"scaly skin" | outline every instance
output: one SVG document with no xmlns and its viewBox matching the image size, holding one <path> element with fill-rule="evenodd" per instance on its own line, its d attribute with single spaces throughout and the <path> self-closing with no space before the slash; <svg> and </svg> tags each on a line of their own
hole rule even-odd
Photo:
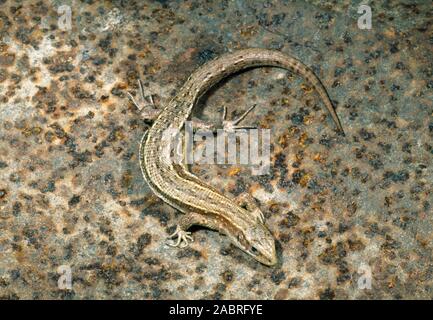
<svg viewBox="0 0 433 320">
<path fill-rule="evenodd" d="M 175 97 L 168 104 L 158 116 L 153 125 L 143 137 L 140 147 L 140 163 L 143 175 L 145 179 L 155 194 L 169 204 L 186 214 L 180 219 L 178 228 L 172 236 L 178 236 L 178 245 L 193 239 L 186 230 L 192 225 L 201 225 L 218 231 L 227 235 L 234 244 L 263 264 L 271 266 L 277 262 L 274 238 L 265 225 L 261 211 L 249 201 L 250 208 L 244 209 L 238 201 L 228 198 L 212 187 L 205 183 L 188 171 L 186 166 L 173 163 L 169 159 L 169 143 L 164 135 L 168 129 L 175 129 L 180 130 L 184 125 L 198 99 L 211 87 L 222 79 L 236 72 L 249 67 L 268 66 L 279 67 L 293 71 L 303 76 L 318 93 L 331 115 L 339 130 L 344 132 L 326 91 L 320 81 L 309 68 L 296 59 L 277 51 L 254 48 L 237 51 L 223 55 L 203 65 L 191 75 Z"/>
</svg>

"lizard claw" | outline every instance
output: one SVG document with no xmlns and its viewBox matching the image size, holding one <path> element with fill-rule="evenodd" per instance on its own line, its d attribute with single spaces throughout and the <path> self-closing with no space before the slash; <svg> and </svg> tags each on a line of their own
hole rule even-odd
<svg viewBox="0 0 433 320">
<path fill-rule="evenodd" d="M 194 241 L 193 237 L 191 236 L 191 232 L 188 232 L 183 230 L 178 226 L 177 225 L 175 232 L 167 237 L 170 239 L 176 237 L 177 237 L 177 241 L 169 242 L 167 242 L 168 245 L 173 247 L 177 247 L 184 248 L 188 245 L 189 241 L 192 242 Z"/>
<path fill-rule="evenodd" d="M 226 131 L 234 131 L 240 129 L 252 129 L 257 127 L 249 125 L 243 126 L 238 126 L 239 123 L 254 109 L 256 105 L 254 105 L 251 107 L 241 115 L 237 118 L 233 120 L 226 120 L 227 113 L 227 109 L 224 105 L 223 116 L 223 129 Z"/>
</svg>

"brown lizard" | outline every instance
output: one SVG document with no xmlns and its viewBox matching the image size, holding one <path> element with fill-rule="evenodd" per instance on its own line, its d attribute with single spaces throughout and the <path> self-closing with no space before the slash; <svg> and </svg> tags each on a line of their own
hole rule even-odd
<svg viewBox="0 0 433 320">
<path fill-rule="evenodd" d="M 193 108 L 199 98 L 211 87 L 225 77 L 245 68 L 263 66 L 272 66 L 287 69 L 297 73 L 304 77 L 318 93 L 340 131 L 344 132 L 325 88 L 315 74 L 300 61 L 279 51 L 255 48 L 250 48 L 223 55 L 203 65 L 191 75 L 173 99 L 159 113 L 154 109 L 147 111 L 147 118 L 157 118 L 152 126 L 143 136 L 140 146 L 140 164 L 143 175 L 153 192 L 164 201 L 185 214 L 179 221 L 175 232 L 169 238 L 179 238 L 171 245 L 178 246 L 185 246 L 192 240 L 191 233 L 187 231 L 191 225 L 201 225 L 218 231 L 228 236 L 235 245 L 265 265 L 274 265 L 277 261 L 274 238 L 265 225 L 263 213 L 257 206 L 253 198 L 247 194 L 243 194 L 236 199 L 231 199 L 189 172 L 186 165 L 179 165 L 170 160 L 170 150 L 165 135 L 170 129 L 180 130 L 191 114 Z M 238 124 L 252 108 L 250 108 L 236 120 L 223 122 L 225 129 L 234 130 L 241 128 Z M 134 99 L 131 94 L 132 101 L 137 104 Z M 140 83 L 140 89 L 143 95 L 142 87 Z"/>
</svg>

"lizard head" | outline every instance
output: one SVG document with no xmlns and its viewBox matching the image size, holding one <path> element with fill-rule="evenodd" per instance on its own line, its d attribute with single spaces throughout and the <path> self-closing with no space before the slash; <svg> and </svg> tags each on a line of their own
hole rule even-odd
<svg viewBox="0 0 433 320">
<path fill-rule="evenodd" d="M 277 260 L 274 237 L 263 223 L 259 221 L 255 221 L 253 224 L 246 228 L 242 231 L 237 232 L 235 238 L 231 240 L 235 243 L 234 244 L 247 253 L 253 257 L 258 261 L 266 265 L 271 266 L 276 264 Z"/>
</svg>

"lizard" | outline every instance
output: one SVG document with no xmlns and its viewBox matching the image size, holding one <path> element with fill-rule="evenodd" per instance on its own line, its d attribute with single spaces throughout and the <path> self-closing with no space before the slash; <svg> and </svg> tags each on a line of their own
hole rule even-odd
<svg viewBox="0 0 433 320">
<path fill-rule="evenodd" d="M 224 54 L 198 68 L 187 80 L 171 101 L 160 111 L 154 108 L 147 111 L 136 103 L 132 95 L 128 93 L 134 104 L 143 111 L 145 118 L 154 119 L 153 125 L 146 131 L 141 140 L 139 148 L 140 167 L 144 178 L 153 192 L 165 202 L 185 214 L 178 221 L 175 232 L 167 237 L 178 240 L 168 244 L 185 248 L 193 238 L 188 229 L 193 225 L 198 225 L 212 229 L 228 236 L 232 243 L 261 263 L 268 266 L 275 265 L 278 260 L 275 247 L 275 239 L 265 224 L 263 213 L 251 195 L 244 193 L 233 199 L 226 196 L 191 173 L 186 165 L 174 163 L 170 158 L 170 143 L 164 135 L 170 130 L 180 130 L 189 118 L 198 99 L 211 87 L 226 77 L 247 68 L 265 66 L 283 68 L 303 76 L 319 95 L 340 132 L 344 135 L 343 129 L 326 90 L 320 80 L 311 69 L 297 59 L 279 51 L 259 48 L 247 48 Z M 236 119 L 231 121 L 225 120 L 226 109 L 224 106 L 223 130 L 235 130 L 248 127 L 237 125 L 252 109 L 254 105 Z M 142 98 L 144 99 L 143 88 L 139 81 Z"/>
</svg>

